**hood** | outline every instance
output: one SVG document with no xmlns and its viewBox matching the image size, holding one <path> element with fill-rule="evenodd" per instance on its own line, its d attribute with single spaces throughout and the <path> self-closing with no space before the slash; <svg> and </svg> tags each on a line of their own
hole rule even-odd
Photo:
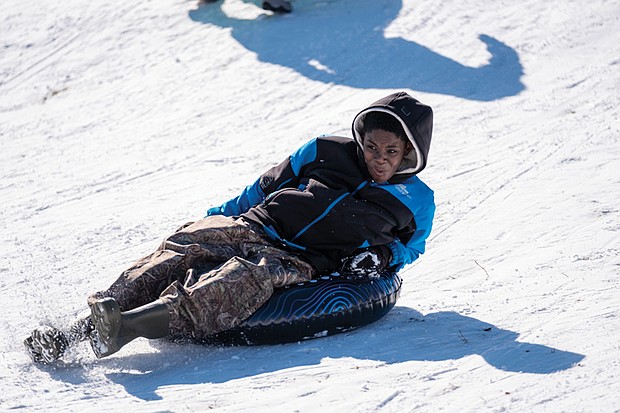
<svg viewBox="0 0 620 413">
<path fill-rule="evenodd" d="M 404 92 L 399 92 L 387 96 L 375 102 L 357 114 L 353 121 L 352 129 L 354 139 L 362 149 L 362 139 L 361 132 L 365 115 L 370 112 L 377 111 L 389 113 L 399 120 L 409 140 L 413 146 L 413 150 L 406 155 L 397 174 L 417 174 L 426 167 L 428 154 L 430 147 L 432 133 L 433 119 L 433 113 L 431 107 L 420 102 Z"/>
</svg>

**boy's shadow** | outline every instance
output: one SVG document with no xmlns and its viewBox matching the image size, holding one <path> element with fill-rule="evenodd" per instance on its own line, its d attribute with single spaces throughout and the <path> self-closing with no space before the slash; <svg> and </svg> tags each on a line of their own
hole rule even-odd
<svg viewBox="0 0 620 413">
<path fill-rule="evenodd" d="M 418 43 L 400 38 L 385 38 L 384 30 L 397 16 L 402 7 L 402 0 L 325 0 L 321 2 L 303 1 L 295 3 L 295 10 L 291 15 L 279 16 L 262 15 L 253 19 L 242 19 L 227 15 L 221 8 L 222 2 L 211 4 L 200 4 L 197 9 L 189 12 L 190 19 L 198 22 L 231 29 L 231 35 L 246 48 L 255 53 L 261 61 L 288 67 L 313 80 L 358 88 L 409 89 L 425 92 L 445 94 L 480 101 L 489 101 L 517 94 L 525 89 L 521 79 L 523 68 L 514 49 L 487 35 L 479 35 L 491 55 L 489 62 L 481 67 L 470 67 L 437 53 Z"/>
<path fill-rule="evenodd" d="M 161 398 L 156 392 L 160 387 L 183 384 L 222 383 L 241 378 L 276 372 L 293 367 L 319 365 L 324 358 L 352 358 L 389 364 L 413 361 L 435 361 L 452 360 L 471 355 L 478 355 L 495 368 L 506 371 L 540 374 L 547 374 L 571 368 L 583 359 L 583 355 L 536 344 L 517 341 L 518 334 L 454 312 L 438 312 L 425 315 L 406 307 L 395 307 L 386 317 L 369 326 L 343 334 L 298 343 L 269 346 L 243 347 L 216 347 L 159 342 L 160 353 L 141 354 L 100 360 L 101 364 L 119 368 L 120 372 L 105 374 L 109 379 L 125 387 L 128 393 L 145 400 L 157 400 Z M 56 371 L 56 375 L 62 375 L 61 371 Z"/>
</svg>

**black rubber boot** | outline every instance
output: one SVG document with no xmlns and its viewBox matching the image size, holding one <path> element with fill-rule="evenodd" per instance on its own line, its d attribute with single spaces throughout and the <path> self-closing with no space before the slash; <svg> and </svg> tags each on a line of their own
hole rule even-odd
<svg viewBox="0 0 620 413">
<path fill-rule="evenodd" d="M 45 326 L 35 330 L 24 340 L 24 344 L 28 353 L 33 361 L 37 363 L 47 364 L 51 364 L 61 358 L 65 353 L 68 348 L 76 346 L 81 342 L 88 340 L 93 329 L 90 316 L 77 319 L 67 330 L 61 330 L 53 327 Z"/>
<path fill-rule="evenodd" d="M 106 298 L 95 302 L 91 306 L 91 318 L 95 329 L 91 335 L 91 346 L 96 356 L 100 358 L 110 355 L 116 352 L 126 344 L 139 337 L 144 337 L 150 339 L 162 338 L 168 335 L 169 329 L 169 311 L 161 299 L 129 311 L 121 312 L 118 304 L 113 298 Z"/>
</svg>

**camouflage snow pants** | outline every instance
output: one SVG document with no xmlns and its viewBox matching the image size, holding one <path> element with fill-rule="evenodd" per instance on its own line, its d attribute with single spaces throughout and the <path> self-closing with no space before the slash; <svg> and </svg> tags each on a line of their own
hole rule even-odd
<svg viewBox="0 0 620 413">
<path fill-rule="evenodd" d="M 137 261 L 128 269 L 106 290 L 92 294 L 88 299 L 89 303 L 100 298 L 111 297 L 117 300 L 121 309 L 127 311 L 161 298 L 167 306 L 170 316 L 169 330 L 172 337 L 189 337 L 197 339 L 235 327 L 251 315 L 270 298 L 275 288 L 310 280 L 316 273 L 310 264 L 291 253 L 274 246 L 267 236 L 252 229 L 253 225 L 241 219 L 219 216 L 211 216 L 186 225 L 167 238 L 156 251 Z"/>
</svg>

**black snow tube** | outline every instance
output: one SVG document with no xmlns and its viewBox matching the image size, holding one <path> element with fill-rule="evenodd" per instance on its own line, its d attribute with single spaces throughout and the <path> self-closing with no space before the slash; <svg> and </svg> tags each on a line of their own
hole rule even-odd
<svg viewBox="0 0 620 413">
<path fill-rule="evenodd" d="M 250 345 L 276 344 L 294 342 L 326 336 L 354 329 L 378 320 L 389 312 L 394 306 L 399 296 L 402 282 L 397 273 L 384 273 L 379 278 L 353 277 L 336 274 L 321 277 L 318 279 L 276 290 L 270 299 L 249 318 L 236 328 L 210 336 L 203 340 L 205 344 Z"/>
</svg>

